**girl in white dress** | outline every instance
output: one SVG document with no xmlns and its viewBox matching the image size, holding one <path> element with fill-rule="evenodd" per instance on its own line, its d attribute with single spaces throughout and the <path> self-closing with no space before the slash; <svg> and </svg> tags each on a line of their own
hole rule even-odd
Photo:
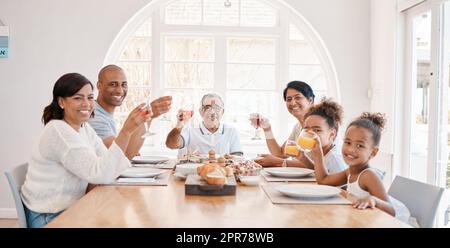
<svg viewBox="0 0 450 248">
<path fill-rule="evenodd" d="M 315 167 L 315 174 L 318 183 L 327 185 L 338 186 L 347 184 L 347 190 L 349 195 L 349 199 L 353 202 L 353 207 L 358 209 L 377 208 L 393 216 L 400 217 L 402 221 L 407 221 L 408 217 L 405 217 L 405 211 L 409 212 L 405 206 L 400 202 L 396 200 L 394 205 L 392 198 L 388 196 L 378 173 L 369 166 L 369 161 L 378 153 L 381 134 L 386 121 L 383 115 L 379 113 L 363 113 L 360 117 L 353 121 L 347 128 L 342 149 L 342 155 L 349 168 L 341 172 L 333 174 L 329 174 L 325 167 L 323 153 L 319 138 L 316 138 L 316 144 L 312 151 L 312 155 Z"/>
</svg>

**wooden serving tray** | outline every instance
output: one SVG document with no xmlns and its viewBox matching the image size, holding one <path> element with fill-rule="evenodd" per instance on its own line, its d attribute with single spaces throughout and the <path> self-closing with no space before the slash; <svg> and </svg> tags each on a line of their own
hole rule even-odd
<svg viewBox="0 0 450 248">
<path fill-rule="evenodd" d="M 210 185 L 198 175 L 188 175 L 188 176 L 185 182 L 185 195 L 206 195 L 210 196 L 215 195 L 215 196 L 226 195 L 236 195 L 236 181 L 234 176 L 227 177 L 227 184 L 219 186 L 217 185 Z"/>
</svg>

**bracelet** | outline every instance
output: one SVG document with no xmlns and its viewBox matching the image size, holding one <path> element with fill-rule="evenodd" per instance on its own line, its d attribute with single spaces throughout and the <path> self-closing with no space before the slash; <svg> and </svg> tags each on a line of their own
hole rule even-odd
<svg viewBox="0 0 450 248">
<path fill-rule="evenodd" d="M 264 131 L 265 139 L 274 139 L 274 137 L 271 129 L 267 130 L 269 131 Z"/>
<path fill-rule="evenodd" d="M 283 163 L 282 163 L 281 167 L 287 167 L 287 159 L 283 159 Z"/>
</svg>

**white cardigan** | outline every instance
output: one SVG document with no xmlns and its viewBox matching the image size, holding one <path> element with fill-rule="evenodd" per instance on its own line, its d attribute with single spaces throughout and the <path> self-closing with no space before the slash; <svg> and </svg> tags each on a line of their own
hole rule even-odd
<svg viewBox="0 0 450 248">
<path fill-rule="evenodd" d="M 25 181 L 21 189 L 21 194 L 24 204 L 31 210 L 41 213 L 56 213 L 66 209 L 79 199 L 85 194 L 86 188 L 88 183 L 99 184 L 106 184 L 111 182 L 120 175 L 123 171 L 131 166 L 129 161 L 114 141 L 108 150 L 99 137 L 88 123 L 84 123 L 78 132 L 63 120 L 51 120 L 45 127 L 37 143 L 33 148 Z"/>
</svg>

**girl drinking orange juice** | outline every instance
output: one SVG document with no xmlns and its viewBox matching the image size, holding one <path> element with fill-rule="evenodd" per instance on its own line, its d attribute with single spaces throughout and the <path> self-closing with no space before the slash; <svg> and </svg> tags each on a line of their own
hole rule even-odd
<svg viewBox="0 0 450 248">
<path fill-rule="evenodd" d="M 342 107 L 337 103 L 324 97 L 320 103 L 311 107 L 305 115 L 305 123 L 302 131 L 300 135 L 297 139 L 297 143 L 303 151 L 298 154 L 297 159 L 306 164 L 309 169 L 314 169 L 314 165 L 307 154 L 316 146 L 316 138 L 320 140 L 321 146 L 324 156 L 324 164 L 328 172 L 335 173 L 345 170 L 347 168 L 341 154 L 339 147 L 334 143 L 339 129 L 343 113 Z"/>
<path fill-rule="evenodd" d="M 338 173 L 330 174 L 326 170 L 321 140 L 322 139 L 316 138 L 317 143 L 312 152 L 312 156 L 314 163 L 316 179 L 319 184 L 334 185 L 332 186 L 346 185 L 349 197 L 353 202 L 353 207 L 358 209 L 377 208 L 404 221 L 408 221 L 409 216 L 409 212 L 405 206 L 397 200 L 388 196 L 379 175 L 369 165 L 369 161 L 378 153 L 381 134 L 386 121 L 383 115 L 379 113 L 363 113 L 360 117 L 350 123 L 345 133 L 344 143 L 342 149 L 342 155 L 349 168 Z"/>
</svg>

